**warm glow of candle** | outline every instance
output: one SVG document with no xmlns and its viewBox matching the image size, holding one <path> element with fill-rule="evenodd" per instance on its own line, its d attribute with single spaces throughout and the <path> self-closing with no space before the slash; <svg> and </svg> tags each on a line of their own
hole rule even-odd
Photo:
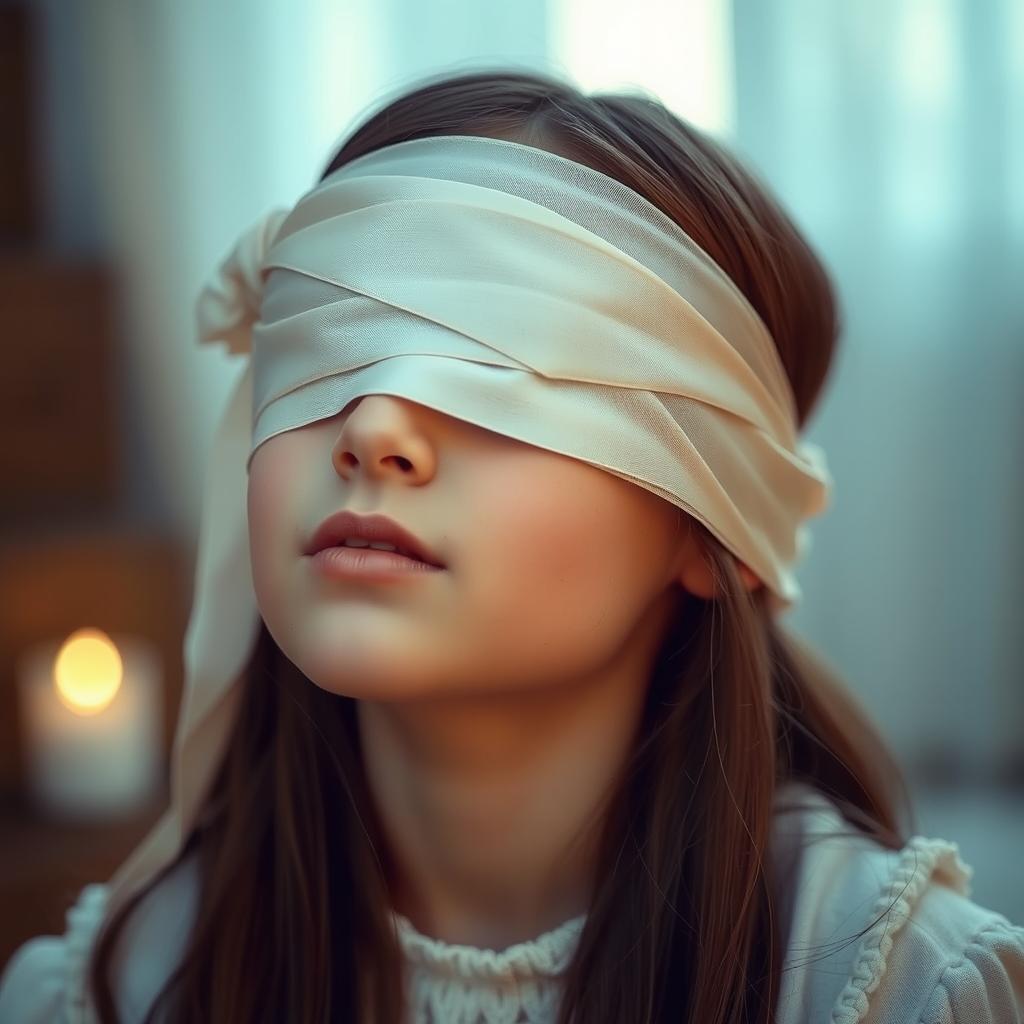
<svg viewBox="0 0 1024 1024">
<path fill-rule="evenodd" d="M 54 661 L 53 675 L 56 691 L 62 703 L 76 714 L 93 715 L 103 710 L 113 699 L 121 685 L 123 674 L 122 660 L 116 646 L 103 631 L 92 628 L 82 628 L 74 632 L 64 641 Z"/>
</svg>

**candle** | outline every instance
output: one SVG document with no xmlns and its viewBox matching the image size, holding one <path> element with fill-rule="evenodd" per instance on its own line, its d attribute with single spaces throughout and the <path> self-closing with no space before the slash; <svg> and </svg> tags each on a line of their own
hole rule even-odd
<svg viewBox="0 0 1024 1024">
<path fill-rule="evenodd" d="M 110 636 L 97 629 L 83 628 L 62 640 L 38 644 L 22 655 L 16 668 L 31 797 L 49 817 L 81 820 L 128 816 L 151 803 L 159 787 L 161 768 L 161 676 L 159 659 L 153 646 L 140 637 L 124 635 Z"/>
</svg>

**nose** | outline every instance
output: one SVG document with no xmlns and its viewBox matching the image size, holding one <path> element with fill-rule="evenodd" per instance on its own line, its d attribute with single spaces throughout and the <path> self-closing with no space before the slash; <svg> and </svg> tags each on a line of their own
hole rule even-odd
<svg viewBox="0 0 1024 1024">
<path fill-rule="evenodd" d="M 393 479 L 408 484 L 421 485 L 434 476 L 438 454 L 428 431 L 426 408 L 403 398 L 387 395 L 368 395 L 354 401 L 345 417 L 339 434 L 331 452 L 332 462 L 337 473 L 351 483 L 361 474 L 371 480 Z"/>
</svg>

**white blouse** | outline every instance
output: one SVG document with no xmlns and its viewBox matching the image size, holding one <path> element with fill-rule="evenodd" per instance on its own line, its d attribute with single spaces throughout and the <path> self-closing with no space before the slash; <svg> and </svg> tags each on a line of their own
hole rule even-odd
<svg viewBox="0 0 1024 1024">
<path fill-rule="evenodd" d="M 772 843 L 781 870 L 778 915 L 786 952 L 776 1020 L 785 1024 L 1024 1024 L 1024 928 L 970 900 L 972 869 L 961 860 L 956 843 L 916 835 L 902 850 L 892 851 L 859 834 L 820 791 L 792 783 L 785 791 L 797 804 L 776 814 Z M 405 916 L 394 913 L 409 980 L 408 1024 L 552 1024 L 562 994 L 562 977 L 576 948 L 587 915 L 578 916 L 533 939 L 498 951 L 448 943 L 420 934 Z M 96 884 L 85 887 L 68 913 L 65 935 L 32 938 L 14 954 L 0 979 L 0 1024 L 96 1024 L 97 1018 L 82 983 L 85 960 L 102 917 L 107 887 Z M 197 880 L 193 859 L 182 862 L 146 896 L 126 924 L 112 961 L 115 995 L 123 1022 L 138 1024 L 183 952 L 195 910 Z"/>
<path fill-rule="evenodd" d="M 577 946 L 586 915 L 579 915 L 527 942 L 517 943 L 501 951 L 448 943 L 421 934 L 404 914 L 393 913 L 405 959 L 410 991 L 409 1020 L 421 1024 L 475 1024 L 496 1022 L 541 1024 L 555 1020 L 562 989 L 561 979 Z"/>
</svg>

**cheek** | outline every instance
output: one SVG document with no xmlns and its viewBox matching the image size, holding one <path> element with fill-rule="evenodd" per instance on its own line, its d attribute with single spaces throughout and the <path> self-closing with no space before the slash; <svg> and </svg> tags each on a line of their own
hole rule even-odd
<svg viewBox="0 0 1024 1024">
<path fill-rule="evenodd" d="M 265 460 L 258 465 L 254 463 L 249 478 L 247 498 L 247 511 L 251 546 L 254 554 L 267 548 L 267 542 L 273 533 L 275 521 L 280 512 L 275 503 L 275 491 L 274 480 L 276 467 L 268 464 L 269 460 Z"/>
<path fill-rule="evenodd" d="M 303 472 L 297 452 L 290 456 L 283 444 L 266 452 L 258 451 L 251 465 L 248 484 L 247 503 L 251 563 L 258 594 L 267 592 L 267 579 L 276 571 L 275 566 L 290 555 L 294 557 L 302 525 L 297 519 L 297 511 L 293 506 L 299 493 L 295 484 Z"/>
<path fill-rule="evenodd" d="M 585 678 L 609 665 L 627 644 L 648 606 L 640 588 L 628 589 L 620 565 L 609 564 L 609 558 L 592 536 L 547 521 L 541 532 L 534 532 L 535 543 L 510 547 L 491 563 L 494 574 L 466 604 L 465 635 L 475 663 L 486 664 L 494 683 L 513 685 Z"/>
<path fill-rule="evenodd" d="M 471 573 L 481 588 L 480 607 L 520 622 L 522 635 L 557 646 L 559 636 L 567 646 L 605 643 L 612 648 L 632 629 L 662 585 L 665 554 L 660 527 L 651 521 L 650 510 L 627 489 L 635 486 L 591 468 L 559 463 L 538 474 L 534 465 L 529 472 L 500 476 L 484 492 L 487 496 L 479 521 L 489 525 L 482 533 L 484 551 L 475 551 L 486 571 Z"/>
<path fill-rule="evenodd" d="M 533 586 L 540 581 L 576 581 L 593 569 L 593 555 L 598 548 L 601 535 L 600 510 L 585 489 L 580 489 L 571 473 L 539 472 L 533 466 L 531 471 L 506 473 L 479 491 L 485 496 L 478 521 L 488 525 L 482 534 L 489 562 L 503 571 L 503 583 L 514 585 L 517 580 Z"/>
<path fill-rule="evenodd" d="M 300 482 L 308 478 L 309 470 L 306 464 L 308 457 L 301 444 L 295 443 L 297 439 L 285 434 L 268 440 L 254 455 L 249 472 L 247 502 L 250 522 L 255 522 L 261 528 L 274 526 L 286 517 L 289 511 L 289 506 L 301 492 Z"/>
<path fill-rule="evenodd" d="M 492 526 L 486 533 L 493 554 L 506 570 L 513 566 L 522 571 L 512 575 L 527 575 L 568 586 L 618 588 L 627 596 L 634 587 L 648 585 L 663 567 L 669 544 L 665 534 L 665 519 L 654 505 L 657 499 L 629 483 L 593 467 L 553 456 L 551 461 L 522 467 L 522 472 L 504 473 L 486 489 L 485 507 L 480 520 Z"/>
</svg>

